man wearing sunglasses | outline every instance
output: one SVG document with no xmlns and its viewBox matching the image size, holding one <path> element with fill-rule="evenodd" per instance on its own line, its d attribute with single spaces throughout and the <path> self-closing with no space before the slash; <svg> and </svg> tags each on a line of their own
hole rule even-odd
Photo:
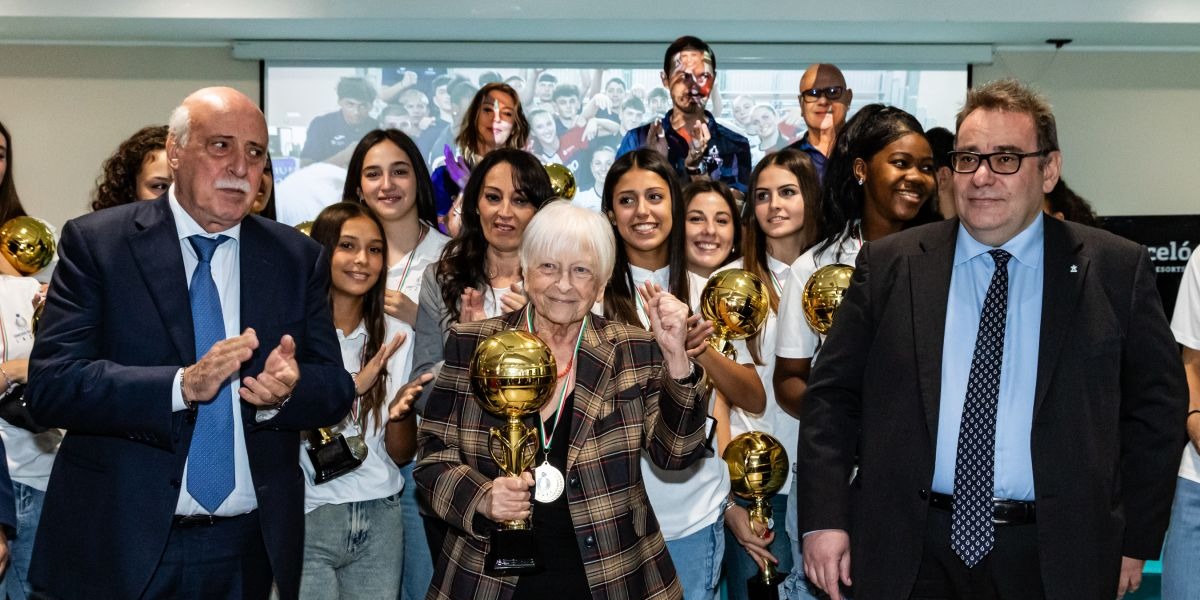
<svg viewBox="0 0 1200 600">
<path fill-rule="evenodd" d="M 813 64 L 808 67 L 800 82 L 799 102 L 803 119 L 808 129 L 804 135 L 788 147 L 808 153 L 821 180 L 824 176 L 826 160 L 833 150 L 837 135 L 845 123 L 853 92 L 848 88 L 843 74 L 839 68 L 831 64 Z"/>
<path fill-rule="evenodd" d="M 812 374 L 802 410 L 798 470 L 804 565 L 808 579 L 840 600 L 839 584 L 853 584 L 855 599 L 1021 599 L 1067 598 L 1111 600 L 1139 587 L 1143 561 L 1160 555 L 1185 435 L 1188 393 L 1181 360 L 1162 308 L 1146 248 L 1103 231 L 1043 215 L 1043 198 L 1058 182 L 1062 161 L 1055 119 L 1046 100 L 1020 82 L 1006 79 L 971 89 L 957 120 L 956 150 L 950 153 L 958 217 L 894 234 L 861 248 L 855 273 Z"/>
</svg>

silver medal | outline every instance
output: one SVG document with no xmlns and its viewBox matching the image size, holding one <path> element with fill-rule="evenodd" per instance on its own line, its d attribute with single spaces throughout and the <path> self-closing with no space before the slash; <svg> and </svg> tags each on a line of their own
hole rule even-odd
<svg viewBox="0 0 1200 600">
<path fill-rule="evenodd" d="M 558 499 L 561 495 L 564 489 L 565 480 L 563 474 L 556 468 L 547 462 L 544 462 L 534 470 L 535 480 L 535 499 L 541 503 L 549 503 Z"/>
</svg>

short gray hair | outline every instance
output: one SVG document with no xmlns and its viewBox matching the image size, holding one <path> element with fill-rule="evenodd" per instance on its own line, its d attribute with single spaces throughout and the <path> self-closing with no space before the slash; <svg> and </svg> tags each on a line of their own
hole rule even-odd
<svg viewBox="0 0 1200 600">
<path fill-rule="evenodd" d="M 616 250 L 616 244 L 612 226 L 607 219 L 597 211 L 574 205 L 564 200 L 554 200 L 540 208 L 525 229 L 519 253 L 520 262 L 523 272 L 529 273 L 530 264 L 538 260 L 560 256 L 568 252 L 580 251 L 594 259 L 594 269 L 603 290 L 614 269 Z"/>
<path fill-rule="evenodd" d="M 190 112 L 185 103 L 181 104 L 172 111 L 168 123 L 168 138 L 174 137 L 176 145 L 180 147 L 186 146 L 190 132 Z"/>
</svg>

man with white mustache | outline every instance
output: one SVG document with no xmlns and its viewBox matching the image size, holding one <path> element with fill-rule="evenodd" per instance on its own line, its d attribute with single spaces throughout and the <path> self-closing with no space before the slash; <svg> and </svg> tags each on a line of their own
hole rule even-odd
<svg viewBox="0 0 1200 600">
<path fill-rule="evenodd" d="M 63 227 L 59 268 L 49 290 L 42 327 L 32 352 L 27 403 L 37 423 L 67 430 L 48 488 L 29 576 L 36 596 L 46 598 L 268 598 L 273 583 L 284 600 L 298 595 L 302 551 L 304 486 L 298 463 L 299 432 L 339 421 L 349 410 L 355 386 L 344 369 L 328 306 L 329 264 L 319 245 L 290 227 L 249 214 L 266 158 L 267 130 L 262 113 L 250 99 L 231 88 L 206 88 L 191 94 L 171 116 L 166 151 L 176 181 L 159 200 L 132 204 L 75 218 Z"/>
</svg>

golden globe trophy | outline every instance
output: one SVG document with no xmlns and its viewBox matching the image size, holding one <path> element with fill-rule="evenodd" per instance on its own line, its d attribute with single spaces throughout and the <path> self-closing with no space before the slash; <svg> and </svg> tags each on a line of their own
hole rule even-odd
<svg viewBox="0 0 1200 600">
<path fill-rule="evenodd" d="M 20 216 L 11 219 L 0 226 L 0 253 L 21 275 L 30 275 L 39 271 L 51 263 L 55 254 L 56 244 L 50 228 L 45 222 L 31 216 Z"/>
<path fill-rule="evenodd" d="M 810 326 L 820 334 L 826 334 L 832 326 L 835 311 L 840 306 L 846 290 L 849 286 L 855 269 L 845 264 L 831 264 L 817 269 L 805 285 L 802 296 L 802 306 L 805 317 Z"/>
<path fill-rule="evenodd" d="M 731 359 L 736 359 L 736 353 L 729 341 L 749 338 L 758 332 L 766 321 L 769 311 L 769 292 L 764 282 L 752 272 L 742 269 L 730 269 L 719 272 L 709 279 L 701 294 L 700 309 L 704 318 L 712 322 L 715 334 L 709 340 L 712 347 Z"/>
<path fill-rule="evenodd" d="M 730 441 L 722 456 L 730 472 L 732 492 L 741 498 L 750 500 L 749 517 L 752 530 L 760 534 L 773 529 L 772 509 L 769 501 L 786 483 L 789 463 L 786 451 L 780 442 L 772 436 L 761 432 L 753 431 L 739 435 Z M 787 576 L 778 572 L 770 561 L 764 561 L 760 572 L 746 581 L 750 600 L 779 600 L 778 586 Z"/>
<path fill-rule="evenodd" d="M 568 201 L 573 199 L 577 190 L 575 177 L 571 170 L 560 164 L 552 163 L 545 166 L 546 173 L 549 177 L 554 196 Z"/>
<path fill-rule="evenodd" d="M 505 426 L 490 428 L 489 451 L 503 475 L 518 477 L 532 465 L 536 455 L 537 429 L 522 424 L 522 418 L 537 413 L 552 396 L 557 384 L 557 367 L 553 354 L 547 345 L 532 333 L 519 330 L 505 330 L 489 337 L 479 344 L 471 360 L 470 372 L 477 400 L 486 411 L 507 420 Z M 501 527 L 492 532 L 485 565 L 489 571 L 509 575 L 538 569 L 541 561 L 533 531 L 524 519 L 501 522 Z"/>
</svg>

